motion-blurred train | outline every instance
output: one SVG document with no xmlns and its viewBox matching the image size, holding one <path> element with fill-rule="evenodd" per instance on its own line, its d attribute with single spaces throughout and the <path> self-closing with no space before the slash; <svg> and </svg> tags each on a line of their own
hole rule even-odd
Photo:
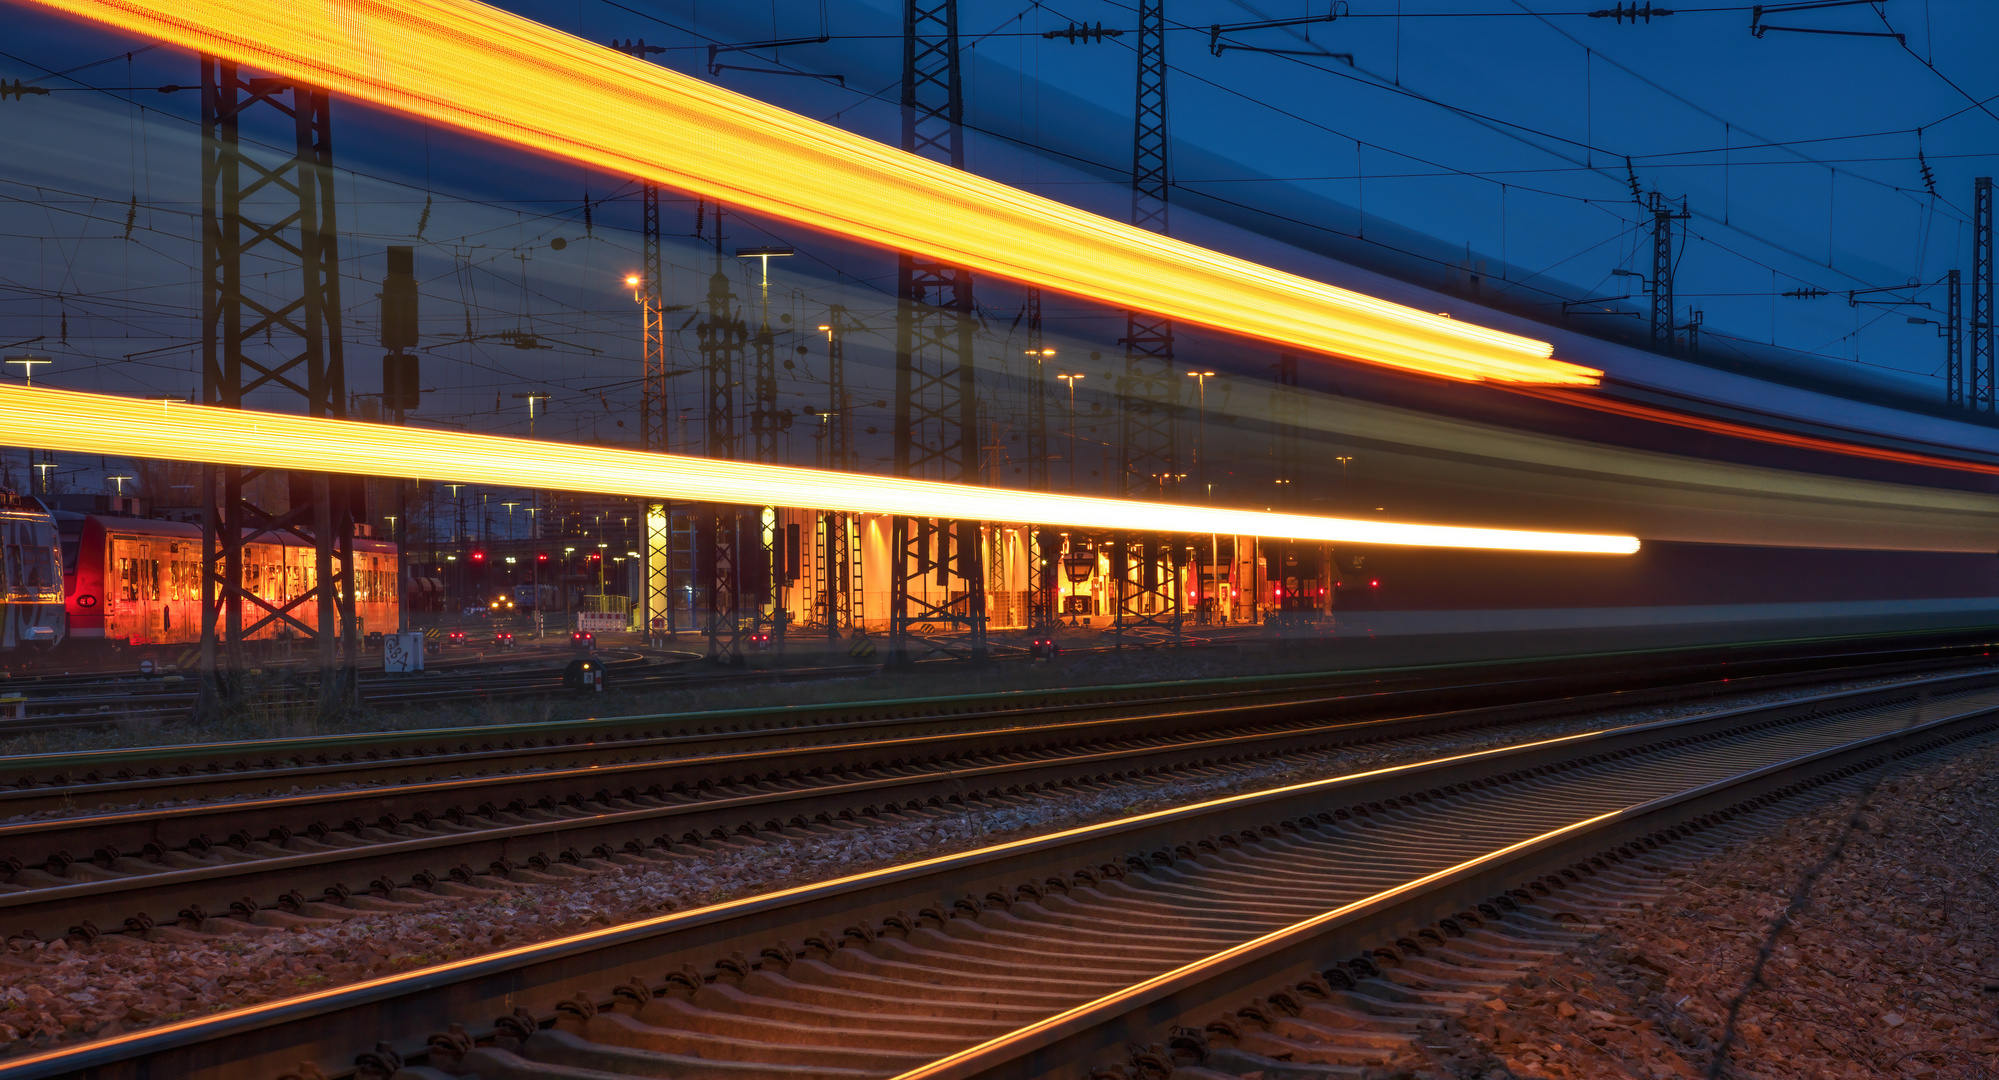
<svg viewBox="0 0 1999 1080">
<path fill-rule="evenodd" d="M 119 647 L 198 643 L 201 633 L 201 527 L 178 522 L 112 515 L 61 513 L 56 515 L 62 543 L 62 578 L 70 639 L 77 645 L 98 641 Z M 245 547 L 243 577 L 247 589 L 266 602 L 278 608 L 315 587 L 315 549 L 293 535 L 266 536 Z M 396 628 L 400 589 L 395 544 L 371 539 L 356 539 L 357 616 L 361 632 Z M 280 619 L 247 636 L 253 639 L 283 638 L 292 630 Z M 317 624 L 317 604 L 303 603 L 290 612 L 309 627 Z M 258 605 L 246 604 L 242 616 L 247 627 L 265 615 Z"/>
<path fill-rule="evenodd" d="M 11 653 L 27 649 L 44 649 L 58 644 L 64 636 L 62 574 L 56 525 L 50 511 L 37 500 L 0 489 L 0 651 Z"/>
</svg>

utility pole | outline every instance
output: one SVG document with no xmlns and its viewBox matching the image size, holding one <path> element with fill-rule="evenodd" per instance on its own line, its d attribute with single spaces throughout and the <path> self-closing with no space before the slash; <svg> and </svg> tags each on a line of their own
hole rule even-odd
<svg viewBox="0 0 1999 1080">
<path fill-rule="evenodd" d="M 203 353 L 202 404 L 240 409 L 253 391 L 288 391 L 301 397 L 308 417 L 345 417 L 345 386 L 328 93 L 284 80 L 247 76 L 232 62 L 201 56 Z M 263 471 L 211 464 L 203 466 L 202 697 L 210 705 L 235 698 L 248 665 L 243 643 L 255 635 L 297 634 L 316 643 L 322 718 L 335 719 L 357 700 L 358 635 L 355 609 L 353 537 L 360 486 L 325 472 L 293 472 L 287 511 L 273 514 L 250 500 L 244 488 Z M 315 562 L 313 586 L 280 603 L 262 597 L 245 583 L 245 550 L 250 544 L 289 533 L 313 547 Z M 294 136 L 289 157 L 258 161 L 240 130 L 243 118 L 262 114 L 290 128 Z M 244 280 L 253 274 L 264 288 L 285 288 L 290 276 L 264 270 L 295 266 L 302 276 L 299 291 L 290 296 L 247 295 Z M 256 347 L 268 334 L 271 346 Z"/>
<path fill-rule="evenodd" d="M 837 470 L 853 469 L 856 464 L 852 447 L 852 424 L 850 396 L 845 386 L 844 337 L 850 320 L 843 305 L 830 305 L 824 331 L 827 336 L 827 368 L 828 402 L 823 443 L 826 467 Z M 823 583 L 827 640 L 838 642 L 843 632 L 853 627 L 852 544 L 849 536 L 850 518 L 839 510 L 821 511 Z"/>
<path fill-rule="evenodd" d="M 418 292 L 414 275 L 414 247 L 397 245 L 386 248 L 387 265 L 380 300 L 381 343 L 386 351 L 383 361 L 383 409 L 397 426 L 405 425 L 408 412 L 420 407 L 419 359 L 413 351 L 418 343 Z M 408 524 L 407 482 L 400 478 L 394 479 L 396 522 L 404 525 L 393 538 L 396 544 L 396 587 L 400 600 L 404 590 Z M 409 629 L 407 602 L 398 602 L 398 633 Z"/>
<path fill-rule="evenodd" d="M 639 444 L 641 451 L 670 452 L 674 414 L 664 339 L 663 280 L 660 241 L 659 192 L 657 184 L 642 182 L 642 266 L 638 291 L 645 315 L 644 359 Z M 644 508 L 645 542 L 641 617 L 649 640 L 663 632 L 667 638 L 676 635 L 673 617 L 674 572 L 680 560 L 676 558 L 672 503 L 666 500 L 648 501 Z M 611 41 L 609 47 L 641 59 L 664 52 L 664 48 L 628 39 Z"/>
<path fill-rule="evenodd" d="M 1127 497 L 1160 498 L 1173 494 L 1179 483 L 1176 437 L 1179 389 L 1174 370 L 1174 329 L 1170 320 L 1134 310 L 1127 312 L 1125 370 L 1120 394 L 1123 487 Z M 1139 0 L 1131 217 L 1135 226 L 1168 233 L 1169 145 L 1163 0 Z M 1156 539 L 1135 543 L 1127 536 L 1115 540 L 1112 563 L 1116 592 L 1113 633 L 1120 646 L 1140 627 L 1163 628 L 1176 643 L 1180 636 L 1182 596 L 1177 573 L 1161 573 Z"/>
<path fill-rule="evenodd" d="M 1954 268 L 1948 271 L 1946 294 L 1946 315 L 1943 333 L 1946 343 L 1946 384 L 1947 404 L 1958 407 L 1966 405 L 1964 372 L 1961 271 Z"/>
<path fill-rule="evenodd" d="M 698 333 L 706 379 L 706 421 L 707 457 L 720 461 L 736 460 L 739 449 L 735 407 L 735 390 L 748 340 L 747 326 L 734 306 L 734 297 L 724 268 L 722 210 L 720 203 L 714 204 L 715 261 L 706 308 Z M 708 660 L 737 666 L 743 663 L 739 611 L 742 580 L 741 507 L 711 508 L 698 534 L 702 546 L 697 560 L 710 584 Z"/>
<path fill-rule="evenodd" d="M 1046 359 L 1055 352 L 1044 345 L 1041 290 L 1037 286 L 1028 288 L 1023 315 L 1027 333 L 1026 467 L 1027 488 L 1039 491 L 1051 490 L 1047 397 Z M 1029 562 L 1027 570 L 1029 628 L 1038 632 L 1057 625 L 1056 596 L 1056 573 L 1060 556 L 1060 538 L 1052 529 L 1030 528 L 1024 548 Z"/>
<path fill-rule="evenodd" d="M 1975 411 L 1992 412 L 1995 408 L 1994 333 L 1993 182 L 1991 177 L 1979 177 L 1974 182 L 1971 304 L 1969 324 L 1970 350 L 1968 369 L 1969 391 L 1966 404 Z"/>
<path fill-rule="evenodd" d="M 1026 486 L 1031 490 L 1044 491 L 1050 489 L 1050 464 L 1048 438 L 1045 360 L 1054 350 L 1045 348 L 1042 323 L 1042 298 L 1040 287 L 1029 287 L 1023 313 L 1026 330 L 1027 385 L 1026 406 Z"/>
<path fill-rule="evenodd" d="M 903 253 L 899 259 L 894 461 L 897 475 L 968 484 L 977 482 L 979 450 L 972 284 L 970 271 Z M 980 661 L 986 658 L 985 576 L 980 551 L 981 523 L 898 516 L 893 519 L 890 559 L 890 663 L 909 664 L 912 629 L 923 624 L 951 627 L 954 641 L 948 651 Z M 963 102 L 956 0 L 905 0 L 902 149 L 962 169 L 964 165 Z M 950 598 L 954 584 L 963 594 L 962 607 Z M 943 593 L 942 601 L 931 600 L 933 585 Z"/>
<path fill-rule="evenodd" d="M 856 469 L 852 437 L 852 409 L 845 381 L 844 344 L 850 318 L 843 305 L 830 305 L 826 325 L 821 328 L 827 335 L 827 353 L 828 419 L 824 445 L 826 450 L 826 467 L 838 470 Z"/>
<path fill-rule="evenodd" d="M 760 320 L 758 329 L 751 337 L 753 356 L 752 398 L 749 409 L 752 459 L 764 463 L 778 463 L 778 440 L 790 417 L 781 414 L 778 407 L 776 342 L 770 319 L 769 290 L 769 259 L 794 254 L 792 247 L 765 247 L 737 248 L 737 259 L 754 258 L 760 262 Z M 773 642 L 780 653 L 783 647 L 787 561 L 781 537 L 785 531 L 775 507 L 765 506 L 758 511 L 758 539 L 763 569 L 754 571 L 755 610 L 758 627 L 769 626 Z M 766 602 L 769 606 L 768 617 L 763 610 Z"/>
<path fill-rule="evenodd" d="M 1674 220 L 1686 220 L 1690 216 L 1682 207 L 1677 213 L 1660 192 L 1650 192 L 1647 208 L 1653 215 L 1653 239 L 1652 300 L 1650 316 L 1650 338 L 1653 349 L 1670 353 L 1675 347 L 1673 262 L 1672 253 L 1672 228 Z"/>
<path fill-rule="evenodd" d="M 642 451 L 670 453 L 673 414 L 664 336 L 663 278 L 660 239 L 659 186 L 649 182 L 642 185 L 642 264 L 638 291 L 644 311 L 644 351 L 639 447 Z M 672 606 L 674 557 L 671 502 L 649 499 L 644 508 L 645 562 L 641 617 L 648 640 L 674 634 Z"/>
</svg>

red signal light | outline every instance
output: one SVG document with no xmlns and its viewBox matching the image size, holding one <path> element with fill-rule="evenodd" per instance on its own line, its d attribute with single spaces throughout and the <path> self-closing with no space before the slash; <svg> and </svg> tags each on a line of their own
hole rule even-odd
<svg viewBox="0 0 1999 1080">
<path fill-rule="evenodd" d="M 537 553 L 536 560 L 539 563 L 547 563 L 549 560 L 549 555 L 544 552 L 540 553 Z"/>
<path fill-rule="evenodd" d="M 476 562 L 482 562 L 485 560 L 486 556 L 485 552 L 481 551 L 474 551 L 471 555 L 471 559 Z"/>
<path fill-rule="evenodd" d="M 1370 581 L 1370 588 L 1378 588 L 1379 584 L 1378 579 Z"/>
</svg>

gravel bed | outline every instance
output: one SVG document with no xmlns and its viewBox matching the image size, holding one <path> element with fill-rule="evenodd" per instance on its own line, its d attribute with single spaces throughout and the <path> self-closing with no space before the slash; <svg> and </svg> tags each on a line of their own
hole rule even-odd
<svg viewBox="0 0 1999 1080">
<path fill-rule="evenodd" d="M 93 942 L 9 940 L 0 958 L 0 1057 L 313 991 L 657 914 L 1206 799 L 1440 756 L 1438 742 L 1409 740 L 1351 749 L 1306 769 L 1272 764 L 1219 779 L 1165 779 L 1063 800 L 865 824 L 836 834 L 726 846 L 679 856 L 669 864 L 628 865 L 585 860 L 581 867 L 551 866 L 547 876 L 517 870 L 519 881 L 444 899 L 400 889 L 387 900 L 358 896 L 351 901 L 372 909 L 358 912 L 309 904 L 305 915 L 271 928 L 212 918 L 202 932 L 175 926 L 157 927 L 145 938 L 113 933 Z M 1444 752 L 1458 752 L 1793 698 L 1828 690 L 1818 687 L 1497 727 L 1453 737 Z M 1888 680 L 1869 680 L 1840 685 L 1854 689 Z"/>
<path fill-rule="evenodd" d="M 1676 897 L 1636 914 L 1609 920 L 1605 932 L 1424 1041 L 1440 1047 L 1428 1063 L 1400 1074 L 1416 1080 L 1708 1077 L 1733 1003 L 1742 993 L 1775 922 L 1843 833 L 1847 845 L 1812 886 L 1772 950 L 1759 982 L 1744 998 L 1721 1076 L 1746 1080 L 1901 1077 L 1973 1080 L 1999 1074 L 1999 840 L 1991 826 L 1999 816 L 1999 745 L 1987 742 L 1947 758 L 1903 766 L 1867 796 L 1852 789 L 1809 805 L 1773 828 L 1662 879 Z"/>
</svg>

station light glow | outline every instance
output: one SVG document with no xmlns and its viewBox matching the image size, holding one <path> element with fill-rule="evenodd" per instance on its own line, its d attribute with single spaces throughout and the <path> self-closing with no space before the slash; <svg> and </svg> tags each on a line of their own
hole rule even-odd
<svg viewBox="0 0 1999 1080">
<path fill-rule="evenodd" d="M 63 451 L 313 471 L 337 467 L 342 473 L 752 506 L 771 506 L 1097 529 L 1256 536 L 1342 543 L 1592 554 L 1632 554 L 1640 544 L 1631 536 L 1498 529 L 1346 519 L 1023 491 L 520 439 L 8 385 L 0 386 L 0 427 L 8 443 Z"/>
<path fill-rule="evenodd" d="M 1307 350 L 1454 380 L 1595 386 L 1601 371 L 1553 359 L 1550 343 L 1477 326 L 1294 275 L 1114 221 L 922 158 L 470 0 L 322 0 L 274 5 L 267 0 L 36 0 L 48 7 L 313 85 L 377 106 L 721 201 L 732 207 L 1080 297 Z"/>
</svg>

